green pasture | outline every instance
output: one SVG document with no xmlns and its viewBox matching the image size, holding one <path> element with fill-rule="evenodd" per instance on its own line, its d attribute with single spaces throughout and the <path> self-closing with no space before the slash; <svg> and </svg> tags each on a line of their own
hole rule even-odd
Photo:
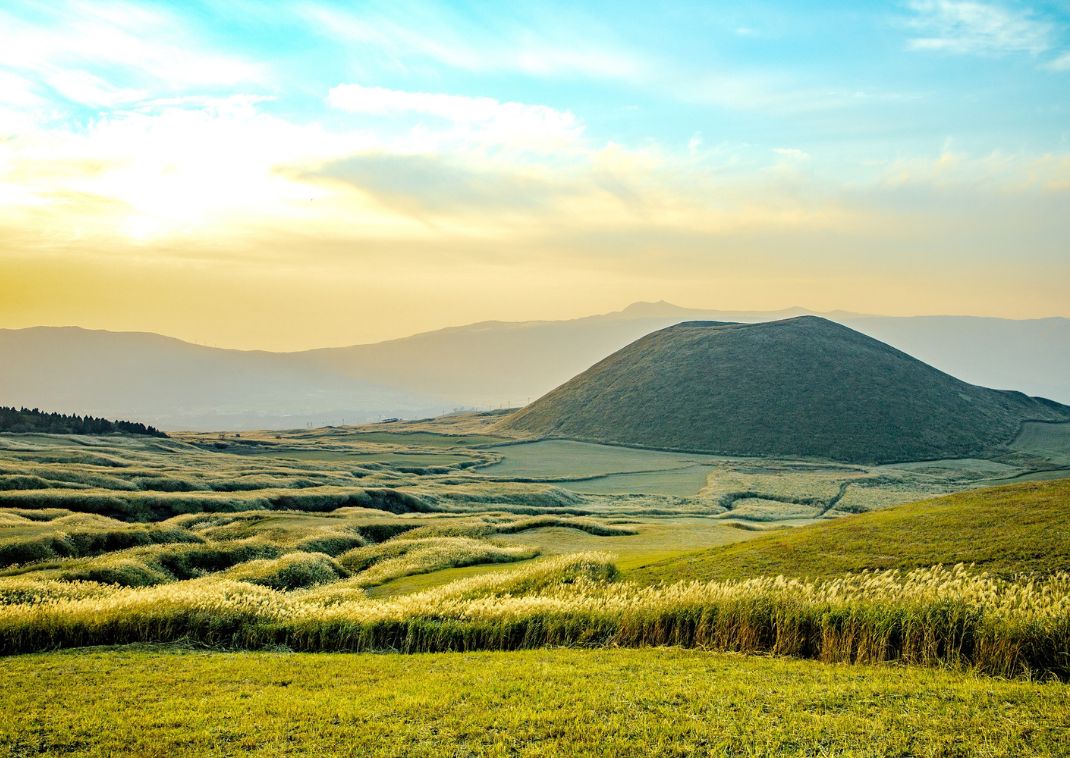
<svg viewBox="0 0 1070 758">
<path fill-rule="evenodd" d="M 659 648 L 639 650 L 545 650 L 502 653 L 454 653 L 411 656 L 355 654 L 226 653 L 162 647 L 126 647 L 0 658 L 0 711 L 0 752 L 13 755 L 112 755 L 169 756 L 180 754 L 412 755 L 582 756 L 621 755 L 1065 755 L 1070 703 L 1065 684 L 999 680 L 946 671 L 889 666 L 850 666 Z"/>
</svg>

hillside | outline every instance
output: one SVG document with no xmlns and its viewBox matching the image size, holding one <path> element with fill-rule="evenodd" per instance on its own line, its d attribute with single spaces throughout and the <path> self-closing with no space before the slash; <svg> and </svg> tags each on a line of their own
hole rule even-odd
<svg viewBox="0 0 1070 758">
<path fill-rule="evenodd" d="M 745 456 L 805 456 L 860 463 L 876 463 L 965 456 L 983 453 L 1011 441 L 1023 420 L 1070 420 L 1070 408 L 1045 400 L 968 385 L 876 340 L 822 318 L 805 316 L 761 324 L 726 324 L 718 322 L 687 322 L 655 332 L 629 345 L 500 423 L 500 430 L 605 443 Z"/>
<path fill-rule="evenodd" d="M 754 323 L 815 314 L 799 307 L 780 311 L 725 311 L 684 308 L 662 302 L 634 304 L 618 312 L 561 321 L 486 322 L 439 330 L 374 344 L 324 349 L 294 354 L 295 358 L 344 376 L 419 392 L 444 395 L 460 405 L 479 407 L 519 406 L 533 400 L 642 336 L 687 320 L 706 320 Z M 1003 389 L 1013 389 L 1070 403 L 1070 318 L 1021 320 L 954 316 L 904 317 L 870 316 L 838 312 L 821 315 L 889 344 L 967 382 Z"/>
<path fill-rule="evenodd" d="M 827 577 L 866 570 L 911 569 L 941 564 L 974 563 L 980 569 L 1006 578 L 1019 573 L 1041 575 L 1070 570 L 1070 527 L 1065 520 L 1070 499 L 1070 479 L 986 488 L 852 516 L 762 536 L 747 541 L 663 560 L 629 572 L 628 578 L 641 581 L 719 580 L 768 575 Z"/>
</svg>

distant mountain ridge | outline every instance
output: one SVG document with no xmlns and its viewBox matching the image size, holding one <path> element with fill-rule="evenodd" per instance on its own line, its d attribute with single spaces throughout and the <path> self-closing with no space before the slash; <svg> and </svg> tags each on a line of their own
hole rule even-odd
<svg viewBox="0 0 1070 758">
<path fill-rule="evenodd" d="M 315 350 L 297 354 L 340 374 L 419 392 L 436 391 L 462 405 L 476 407 L 514 407 L 526 404 L 643 335 L 688 319 L 753 323 L 805 315 L 821 315 L 887 343 L 965 381 L 1070 402 L 1070 318 L 1019 320 L 963 316 L 890 317 L 838 312 L 820 314 L 798 306 L 776 311 L 721 311 L 680 307 L 663 302 L 633 304 L 618 312 L 561 321 L 486 322 L 434 331 L 376 344 Z"/>
<path fill-rule="evenodd" d="M 47 407 L 59 411 L 138 419 L 167 430 L 277 428 L 372 421 L 385 416 L 414 417 L 434 415 L 461 407 L 495 408 L 525 405 L 643 335 L 684 320 L 753 322 L 774 320 L 809 313 L 804 307 L 772 312 L 738 312 L 691 309 L 660 302 L 634 304 L 618 312 L 562 321 L 486 322 L 443 329 L 379 343 L 287 353 L 210 348 L 150 333 L 93 331 L 72 327 L 39 327 L 0 331 L 0 404 Z M 1070 403 L 1070 319 L 1058 318 L 1022 321 L 972 317 L 882 317 L 837 312 L 826 316 L 887 343 L 969 383 L 1023 391 Z"/>
<path fill-rule="evenodd" d="M 0 331 L 0 404 L 43 407 L 63 412 L 138 419 L 167 430 L 202 429 L 296 428 L 310 423 L 318 426 L 374 420 L 382 415 L 419 416 L 439 414 L 454 407 L 448 400 L 408 390 L 398 390 L 334 373 L 293 359 L 287 354 L 205 347 L 150 333 L 118 333 L 70 328 L 38 328 Z"/>
<path fill-rule="evenodd" d="M 508 431 L 594 442 L 741 456 L 813 457 L 867 464 L 972 456 L 992 452 L 1015 437 L 1024 421 L 1070 421 L 1070 408 L 1049 400 L 967 384 L 879 341 L 837 323 L 812 315 L 754 324 L 693 321 L 671 326 L 639 339 L 497 424 Z"/>
</svg>

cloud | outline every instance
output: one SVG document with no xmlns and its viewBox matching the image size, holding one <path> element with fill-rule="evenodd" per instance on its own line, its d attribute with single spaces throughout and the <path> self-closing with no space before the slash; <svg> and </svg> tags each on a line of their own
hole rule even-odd
<svg viewBox="0 0 1070 758">
<path fill-rule="evenodd" d="M 344 83 L 331 89 L 327 99 L 331 107 L 348 112 L 377 116 L 431 117 L 464 129 L 473 142 L 508 145 L 528 148 L 551 149 L 563 147 L 580 139 L 584 126 L 572 113 L 541 105 L 499 101 L 493 98 L 436 93 L 414 92 Z"/>
<path fill-rule="evenodd" d="M 41 105 L 44 101 L 30 80 L 26 78 L 13 73 L 0 70 L 0 104 L 4 105 L 28 107 Z"/>
<path fill-rule="evenodd" d="M 463 71 L 489 73 L 518 73 L 540 77 L 582 77 L 619 80 L 635 80 L 650 65 L 640 53 L 627 49 L 606 32 L 603 25 L 580 15 L 556 8 L 552 17 L 521 18 L 515 6 L 510 14 L 488 13 L 469 19 L 446 9 L 400 2 L 364 4 L 360 13 L 319 5 L 307 5 L 299 13 L 319 33 L 350 45 L 359 44 L 363 50 L 373 47 L 384 53 L 387 61 L 403 71 L 422 61 Z"/>
<path fill-rule="evenodd" d="M 943 191 L 950 197 L 961 195 L 961 202 L 968 203 L 979 192 L 1002 198 L 1013 196 L 1042 195 L 1053 197 L 1065 202 L 1064 194 L 1070 189 L 1070 154 L 1064 153 L 1033 154 L 1018 152 L 993 151 L 983 154 L 956 152 L 949 144 L 936 156 L 920 156 L 898 159 L 884 165 L 874 185 L 884 189 L 923 188 L 927 191 Z"/>
<path fill-rule="evenodd" d="M 995 4 L 958 0 L 916 0 L 908 4 L 916 15 L 910 25 L 920 34 L 908 41 L 908 47 L 913 50 L 942 52 L 969 55 L 999 55 L 1011 53 L 1024 53 L 1038 55 L 1051 49 L 1054 43 L 1054 27 L 1025 10 L 1017 11 Z"/>
<path fill-rule="evenodd" d="M 1049 70 L 1059 72 L 1066 71 L 1070 71 L 1070 52 L 1066 52 L 1045 64 L 1043 67 Z"/>
<path fill-rule="evenodd" d="M 123 2 L 84 2 L 76 0 L 42 4 L 31 14 L 0 10 L 0 65 L 31 79 L 72 102 L 91 107 L 110 107 L 137 101 L 150 89 L 156 96 L 164 92 L 180 92 L 190 88 L 225 88 L 240 84 L 263 84 L 270 79 L 260 64 L 232 54 L 217 52 L 202 45 L 197 32 L 182 17 L 157 7 Z"/>
<path fill-rule="evenodd" d="M 811 158 L 810 154 L 798 148 L 787 148 L 780 147 L 773 148 L 773 152 L 786 161 L 798 162 L 807 161 Z"/>
<path fill-rule="evenodd" d="M 556 183 L 534 172 L 500 167 L 474 169 L 446 157 L 429 155 L 394 155 L 381 153 L 353 156 L 329 163 L 319 169 L 301 174 L 304 179 L 337 181 L 356 188 L 371 195 L 388 207 L 418 216 L 456 212 L 475 214 L 515 211 L 531 212 L 546 207 L 549 202 L 569 192 L 558 176 Z"/>
</svg>

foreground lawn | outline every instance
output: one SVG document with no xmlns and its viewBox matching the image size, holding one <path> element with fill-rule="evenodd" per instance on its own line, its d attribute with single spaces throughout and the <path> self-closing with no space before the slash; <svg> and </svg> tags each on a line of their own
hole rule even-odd
<svg viewBox="0 0 1070 758">
<path fill-rule="evenodd" d="M 0 659 L 0 753 L 20 755 L 42 753 L 167 755 L 247 752 L 373 755 L 767 754 L 771 753 L 901 755 L 988 755 L 1065 754 L 1070 723 L 1070 689 L 1065 684 L 999 680 L 937 670 L 883 666 L 847 666 L 668 649 L 579 651 L 562 649 L 515 652 L 403 655 L 198 652 L 174 648 L 130 647 L 27 655 Z"/>
</svg>

